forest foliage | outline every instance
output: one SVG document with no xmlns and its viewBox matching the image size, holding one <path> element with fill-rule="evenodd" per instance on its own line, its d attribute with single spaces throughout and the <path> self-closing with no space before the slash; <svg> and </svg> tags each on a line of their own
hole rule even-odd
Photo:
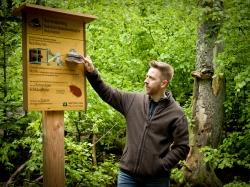
<svg viewBox="0 0 250 187">
<path fill-rule="evenodd" d="M 210 10 L 198 8 L 197 2 L 190 0 L 157 0 L 153 1 L 141 0 L 84 0 L 52 1 L 52 0 L 45 1 L 46 6 L 64 9 L 74 12 L 79 12 L 97 16 L 96 20 L 87 25 L 87 53 L 92 59 L 98 70 L 106 82 L 116 88 L 129 91 L 143 91 L 143 84 L 149 61 L 154 60 L 159 60 L 171 63 L 175 69 L 175 76 L 169 88 L 186 113 L 192 126 L 192 118 L 191 114 L 193 79 L 190 73 L 195 69 L 196 54 L 197 28 L 201 12 Z M 226 0 L 224 4 L 223 24 L 218 36 L 221 50 L 216 60 L 216 76 L 226 76 L 226 99 L 224 104 L 225 114 L 222 142 L 218 148 L 205 147 L 201 150 L 205 155 L 204 161 L 213 163 L 219 177 L 227 187 L 240 185 L 245 186 L 249 185 L 250 167 L 250 124 L 249 89 L 250 75 L 249 57 L 250 49 L 249 28 L 250 0 Z M 26 113 L 22 108 L 22 66 L 21 19 L 11 15 L 12 9 L 25 2 L 34 3 L 36 1 L 2 0 L 0 14 L 0 120 L 0 184 L 7 181 L 13 176 L 12 185 L 41 185 L 42 167 L 42 146 L 41 113 L 37 112 Z M 65 112 L 65 164 L 66 186 L 111 186 L 115 184 L 119 161 L 125 141 L 125 122 L 122 116 L 102 101 L 88 83 L 87 88 L 88 109 L 84 112 L 78 111 L 71 111 Z M 180 168 L 174 168 L 171 178 L 174 185 L 180 183 L 183 177 Z M 97 165 L 93 164 L 93 147 L 97 148 Z M 17 176 L 12 174 L 23 165 Z M 95 134 L 97 138 L 95 143 L 91 142 Z M 220 16 L 215 14 L 214 19 Z"/>
</svg>

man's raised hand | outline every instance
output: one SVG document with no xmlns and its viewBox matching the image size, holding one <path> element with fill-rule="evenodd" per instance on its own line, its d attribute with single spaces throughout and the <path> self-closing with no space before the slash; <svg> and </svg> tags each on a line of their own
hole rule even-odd
<svg viewBox="0 0 250 187">
<path fill-rule="evenodd" d="M 95 68 L 90 57 L 86 56 L 88 57 L 83 57 L 83 61 L 85 69 L 85 71 L 90 73 L 94 71 L 95 69 Z"/>
</svg>

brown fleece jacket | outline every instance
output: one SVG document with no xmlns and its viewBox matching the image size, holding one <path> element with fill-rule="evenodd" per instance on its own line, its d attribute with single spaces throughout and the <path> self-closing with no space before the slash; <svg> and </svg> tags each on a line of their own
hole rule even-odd
<svg viewBox="0 0 250 187">
<path fill-rule="evenodd" d="M 183 112 L 171 95 L 170 92 L 166 92 L 167 97 L 164 98 L 159 101 L 152 116 L 149 115 L 149 106 L 150 100 L 149 96 L 143 93 L 133 93 L 123 92 L 112 88 L 104 83 L 96 71 L 92 73 L 87 73 L 87 78 L 92 86 L 102 99 L 125 116 L 127 125 L 127 134 L 126 143 L 120 163 L 120 168 L 129 174 L 140 177 L 146 177 L 165 176 L 169 175 L 171 169 L 181 160 L 185 159 L 189 151 L 189 142 L 188 125 L 187 120 Z"/>
</svg>

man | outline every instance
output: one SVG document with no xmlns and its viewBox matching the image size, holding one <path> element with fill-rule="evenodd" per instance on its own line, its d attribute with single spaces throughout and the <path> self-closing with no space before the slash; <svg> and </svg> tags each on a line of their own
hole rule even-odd
<svg viewBox="0 0 250 187">
<path fill-rule="evenodd" d="M 166 89 L 173 76 L 173 69 L 171 65 L 162 62 L 152 61 L 144 82 L 145 84 L 146 94 L 142 93 L 135 93 L 123 92 L 112 88 L 104 83 L 95 69 L 90 58 L 84 57 L 83 59 L 87 78 L 92 86 L 102 99 L 125 116 L 127 125 L 127 135 L 126 144 L 120 162 L 120 171 L 118 177 L 118 187 L 166 187 L 170 186 L 170 170 L 181 160 L 185 159 L 189 151 L 188 123 L 183 112 L 171 95 Z"/>
</svg>

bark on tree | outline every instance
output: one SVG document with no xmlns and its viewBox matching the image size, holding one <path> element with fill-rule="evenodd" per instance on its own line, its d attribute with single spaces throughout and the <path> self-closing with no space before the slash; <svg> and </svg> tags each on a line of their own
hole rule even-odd
<svg viewBox="0 0 250 187">
<path fill-rule="evenodd" d="M 216 175 L 210 164 L 203 161 L 203 156 L 199 149 L 203 147 L 208 146 L 217 147 L 220 141 L 222 131 L 223 117 L 223 105 L 225 94 L 225 86 L 223 77 L 215 76 L 214 72 L 216 68 L 214 62 L 218 51 L 218 47 L 216 42 L 220 26 L 220 19 L 212 19 L 213 12 L 218 10 L 222 11 L 223 5 L 223 0 L 214 0 L 212 1 L 200 0 L 199 4 L 204 11 L 202 17 L 198 30 L 197 54 L 196 63 L 196 70 L 191 74 L 194 78 L 193 103 L 193 123 L 190 128 L 191 140 L 190 138 L 191 148 L 187 161 L 187 168 L 185 171 L 185 186 L 197 186 L 212 187 L 222 186 L 222 184 Z"/>
<path fill-rule="evenodd" d="M 93 133 L 92 142 L 93 146 L 92 147 L 92 154 L 93 166 L 97 166 L 97 160 L 96 149 L 96 145 L 97 137 L 95 133 Z"/>
</svg>

